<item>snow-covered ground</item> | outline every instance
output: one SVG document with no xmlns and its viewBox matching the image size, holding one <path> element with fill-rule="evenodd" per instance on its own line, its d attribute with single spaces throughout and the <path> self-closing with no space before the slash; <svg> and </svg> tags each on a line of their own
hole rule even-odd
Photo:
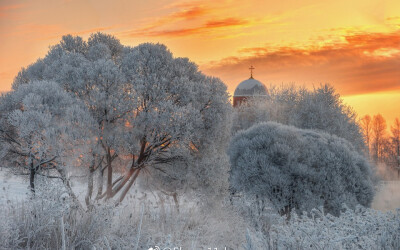
<svg viewBox="0 0 400 250">
<path fill-rule="evenodd" d="M 7 173 L 6 169 L 0 169 L 0 206 L 7 203 L 9 201 L 22 200 L 26 198 L 29 193 L 28 185 L 28 181 L 27 177 L 20 176 L 16 176 L 12 174 Z M 400 181 L 383 181 L 379 187 L 372 204 L 372 208 L 378 210 L 384 211 L 395 210 L 396 208 L 400 208 Z M 84 185 L 77 183 L 71 188 L 77 193 L 80 198 L 84 197 L 85 190 L 84 189 Z"/>
<path fill-rule="evenodd" d="M 11 201 L 22 200 L 26 198 L 29 192 L 28 186 L 28 181 L 27 177 L 17 176 L 14 175 L 6 172 L 8 171 L 5 169 L 0 168 L 0 206 L 7 203 L 9 201 Z"/>
<path fill-rule="evenodd" d="M 384 211 L 395 210 L 396 208 L 400 208 L 400 181 L 383 181 L 379 187 L 372 204 L 372 208 L 378 210 Z"/>
</svg>

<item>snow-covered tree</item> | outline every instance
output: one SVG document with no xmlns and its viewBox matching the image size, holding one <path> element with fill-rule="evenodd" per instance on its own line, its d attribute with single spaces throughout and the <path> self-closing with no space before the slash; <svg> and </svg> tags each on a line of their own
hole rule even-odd
<svg viewBox="0 0 400 250">
<path fill-rule="evenodd" d="M 272 108 L 273 104 L 270 100 L 266 100 L 265 98 L 248 98 L 246 101 L 234 108 L 232 127 L 232 132 L 233 134 L 241 130 L 245 130 L 256 124 L 263 122 L 266 122 L 271 120 L 273 116 L 271 113 L 273 112 Z"/>
<path fill-rule="evenodd" d="M 21 85 L 15 90 L 5 95 L 0 99 L 1 121 L 0 135 L 1 149 L 1 160 L 11 166 L 17 166 L 28 171 L 30 179 L 30 189 L 35 193 L 35 176 L 39 174 L 48 176 L 48 170 L 53 169 L 60 174 L 58 177 L 67 182 L 66 177 L 65 165 L 75 165 L 79 163 L 82 154 L 86 153 L 84 145 L 90 142 L 90 137 L 87 137 L 82 128 L 90 124 L 90 119 L 84 105 L 76 99 L 73 95 L 69 94 L 56 83 L 45 81 L 34 81 L 29 84 Z"/>
<path fill-rule="evenodd" d="M 206 77 L 198 71 L 197 66 L 185 58 L 173 58 L 171 53 L 163 45 L 143 44 L 134 48 L 122 59 L 122 69 L 125 74 L 127 81 L 131 83 L 135 104 L 134 112 L 130 113 L 128 122 L 131 126 L 126 137 L 126 152 L 133 159 L 128 172 L 113 190 L 113 195 L 129 181 L 120 199 L 122 199 L 141 171 L 147 167 L 156 167 L 156 169 L 166 173 L 171 171 L 176 172 L 184 171 L 178 168 L 197 154 L 202 154 L 205 149 L 213 144 L 225 143 L 230 132 L 226 128 L 229 123 L 230 106 L 225 85 L 216 78 Z"/>
<path fill-rule="evenodd" d="M 301 211 L 309 211 L 313 208 L 323 206 L 329 213 L 338 214 L 343 202 L 350 207 L 360 204 L 368 207 L 372 201 L 374 192 L 371 167 L 366 159 L 356 151 L 354 147 L 347 141 L 336 136 L 310 130 L 305 130 L 272 122 L 256 125 L 247 130 L 238 133 L 232 140 L 229 150 L 229 155 L 231 163 L 231 187 L 234 192 L 242 192 L 249 195 L 257 196 L 261 199 L 268 199 L 279 211 L 286 213 L 292 209 L 297 209 Z"/>
<path fill-rule="evenodd" d="M 192 152 L 191 158 L 190 162 L 186 161 L 176 163 L 172 165 L 159 165 L 148 169 L 139 181 L 139 184 L 147 190 L 158 191 L 162 202 L 164 198 L 163 195 L 172 196 L 178 209 L 179 205 L 178 197 L 184 194 L 185 198 L 191 199 L 201 203 L 202 207 L 210 209 L 223 205 L 224 199 L 228 196 L 229 186 L 228 182 L 230 165 L 229 160 L 226 154 L 226 148 L 219 149 L 210 144 L 210 148 L 202 150 L 201 152 Z"/>
<path fill-rule="evenodd" d="M 370 148 L 372 133 L 372 121 L 371 116 L 367 115 L 365 115 L 362 119 L 361 117 L 360 123 L 365 140 L 366 147 L 368 155 L 369 157 L 370 153 Z"/>
<path fill-rule="evenodd" d="M 364 147 L 364 143 L 361 131 L 356 120 L 356 113 L 349 107 L 345 105 L 339 95 L 331 85 L 323 85 L 311 91 L 304 92 L 297 106 L 296 121 L 293 125 L 300 128 L 319 130 L 344 138 L 351 142 L 355 147 L 361 151 Z"/>
<path fill-rule="evenodd" d="M 400 122 L 399 118 L 396 118 L 393 126 L 391 126 L 391 130 L 392 136 L 391 138 L 393 147 L 393 151 L 394 165 L 398 173 L 398 177 L 400 177 Z"/>
<path fill-rule="evenodd" d="M 46 57 L 19 72 L 12 87 L 16 89 L 32 80 L 43 79 L 55 81 L 68 92 L 74 95 L 85 104 L 95 122 L 95 126 L 86 128 L 97 140 L 97 147 L 92 147 L 91 154 L 83 156 L 94 160 L 85 159 L 89 164 L 89 186 L 92 186 L 92 175 L 96 170 L 100 171 L 97 198 L 111 198 L 121 192 L 120 200 L 122 200 L 139 175 L 148 168 L 157 166 L 160 170 L 171 167 L 173 163 L 187 161 L 191 158 L 203 154 L 204 150 L 212 144 L 224 144 L 229 136 L 230 108 L 226 87 L 219 79 L 203 75 L 195 64 L 184 58 L 174 58 L 164 45 L 156 44 L 143 44 L 133 48 L 122 46 L 117 38 L 105 34 L 97 33 L 91 35 L 87 43 L 78 37 L 64 36 L 60 43 L 52 47 Z M 107 171 L 106 192 L 102 190 L 103 171 Z M 121 172 L 121 178 L 113 179 L 115 172 Z M 88 198 L 92 197 L 92 191 L 88 191 Z M 181 171 L 174 167 L 172 171 Z M 219 149 L 223 146 L 213 145 Z"/>
<path fill-rule="evenodd" d="M 372 124 L 372 131 L 373 139 L 372 143 L 373 157 L 376 162 L 381 161 L 383 161 L 384 155 L 384 149 L 385 145 L 387 142 L 387 133 L 386 129 L 387 129 L 386 121 L 381 114 L 378 114 L 373 117 Z"/>
<path fill-rule="evenodd" d="M 354 145 L 360 153 L 364 150 L 364 139 L 356 119 L 356 114 L 350 107 L 345 105 L 340 96 L 331 85 L 322 85 L 311 90 L 293 85 L 271 86 L 270 91 L 271 99 L 266 100 L 264 104 L 259 101 L 252 105 L 240 107 L 235 111 L 238 122 L 234 126 L 234 131 L 247 128 L 262 121 L 273 121 L 288 125 L 292 125 L 300 128 L 318 130 L 333 134 L 346 139 Z"/>
</svg>

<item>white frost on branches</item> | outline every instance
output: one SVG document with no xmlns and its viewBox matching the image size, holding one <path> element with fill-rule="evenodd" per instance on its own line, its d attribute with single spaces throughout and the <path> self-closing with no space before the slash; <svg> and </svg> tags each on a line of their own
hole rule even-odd
<svg viewBox="0 0 400 250">
<path fill-rule="evenodd" d="M 352 208 L 359 204 L 367 207 L 371 204 L 374 192 L 371 167 L 367 160 L 355 150 L 353 146 L 347 141 L 332 135 L 308 130 L 304 130 L 272 122 L 256 125 L 247 130 L 238 133 L 232 140 L 229 150 L 231 165 L 231 187 L 234 192 L 242 192 L 269 200 L 282 213 L 286 213 L 293 209 L 307 212 L 316 207 L 322 206 L 329 212 L 337 215 L 343 203 Z"/>
</svg>

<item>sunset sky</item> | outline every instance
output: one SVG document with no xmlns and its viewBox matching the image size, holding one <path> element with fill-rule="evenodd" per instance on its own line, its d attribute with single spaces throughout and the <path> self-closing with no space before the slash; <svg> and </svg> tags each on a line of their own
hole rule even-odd
<svg viewBox="0 0 400 250">
<path fill-rule="evenodd" d="M 159 42 L 167 45 L 174 55 L 188 57 L 199 65 L 203 72 L 219 77 L 227 84 L 228 90 L 232 93 L 239 82 L 249 77 L 249 65 L 255 66 L 254 76 L 268 87 L 270 84 L 293 83 L 311 88 L 322 83 L 329 83 L 335 86 L 346 102 L 355 108 L 359 115 L 382 113 L 391 124 L 394 117 L 400 117 L 400 0 L 271 0 L 211 1 L 207 0 L 191 1 L 171 1 L 165 0 L 129 1 L 125 0 L 115 1 L 40 0 L 34 1 L 0 0 L 0 92 L 10 90 L 13 79 L 21 67 L 26 67 L 40 57 L 45 56 L 49 46 L 56 44 L 64 34 L 79 35 L 86 39 L 93 32 L 99 31 L 115 35 L 125 45 L 136 45 L 143 42 Z"/>
</svg>

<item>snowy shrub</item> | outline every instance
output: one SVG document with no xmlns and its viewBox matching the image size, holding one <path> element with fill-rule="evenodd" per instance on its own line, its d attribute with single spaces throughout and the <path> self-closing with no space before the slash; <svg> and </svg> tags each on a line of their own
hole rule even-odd
<svg viewBox="0 0 400 250">
<path fill-rule="evenodd" d="M 337 215 L 343 203 L 353 208 L 358 204 L 369 206 L 372 201 L 374 191 L 371 179 L 371 167 L 366 159 L 358 153 L 352 145 L 344 139 L 331 135 L 310 130 L 304 130 L 272 122 L 269 122 L 254 126 L 247 130 L 238 133 L 232 140 L 228 153 L 230 157 L 231 167 L 230 185 L 233 192 L 257 196 L 261 199 L 271 200 L 273 206 L 282 213 L 286 213 L 293 209 L 310 212 L 312 208 L 322 206 L 330 213 Z"/>
<path fill-rule="evenodd" d="M 263 235 L 258 232 L 247 232 L 247 242 L 246 246 L 252 246 L 245 249 L 333 249 L 400 249 L 400 214 L 398 210 L 396 213 L 391 212 L 385 213 L 378 211 L 357 206 L 354 210 L 345 208 L 338 218 L 327 213 L 325 216 L 322 208 L 318 209 L 313 209 L 309 214 L 305 213 L 299 217 L 295 212 L 292 212 L 289 221 L 283 216 L 279 223 L 274 224 L 266 235 Z"/>
<path fill-rule="evenodd" d="M 67 197 L 63 196 L 62 189 L 56 192 L 52 189 L 52 193 L 39 197 L 41 193 L 39 191 L 36 198 L 21 204 L 10 204 L 0 211 L 0 218 L 2 222 L 0 226 L 0 249 L 62 249 L 64 244 L 65 249 L 146 249 L 157 246 L 164 248 L 182 247 L 182 249 L 206 249 L 210 247 L 237 249 L 245 243 L 245 223 L 239 216 L 228 207 L 221 207 L 208 210 L 203 210 L 196 208 L 195 204 L 182 207 L 178 214 L 172 203 L 162 207 L 157 206 L 146 200 L 117 207 L 102 204 L 94 207 L 89 211 L 83 211 L 75 209 Z"/>
<path fill-rule="evenodd" d="M 280 215 L 271 203 L 270 201 L 257 195 L 239 194 L 234 194 L 231 198 L 231 204 L 232 206 L 242 218 L 244 218 L 250 227 L 258 231 L 263 232 L 267 232 L 274 223 L 278 222 Z"/>
<path fill-rule="evenodd" d="M 234 116 L 233 133 L 242 129 L 246 129 L 260 122 L 275 121 L 283 124 L 290 125 L 305 129 L 310 129 L 323 131 L 344 138 L 353 144 L 360 153 L 365 147 L 362 133 L 357 121 L 356 113 L 348 106 L 344 104 L 341 97 L 332 86 L 325 84 L 310 90 L 292 85 L 274 86 L 269 87 L 271 98 L 267 100 L 249 100 L 248 105 L 241 105 L 235 109 Z"/>
<path fill-rule="evenodd" d="M 249 98 L 244 102 L 236 107 L 235 108 L 233 113 L 232 132 L 234 134 L 239 131 L 247 129 L 256 124 L 269 121 L 274 117 L 271 113 L 272 113 L 272 104 L 271 100 L 267 100 L 264 98 Z"/>
</svg>

